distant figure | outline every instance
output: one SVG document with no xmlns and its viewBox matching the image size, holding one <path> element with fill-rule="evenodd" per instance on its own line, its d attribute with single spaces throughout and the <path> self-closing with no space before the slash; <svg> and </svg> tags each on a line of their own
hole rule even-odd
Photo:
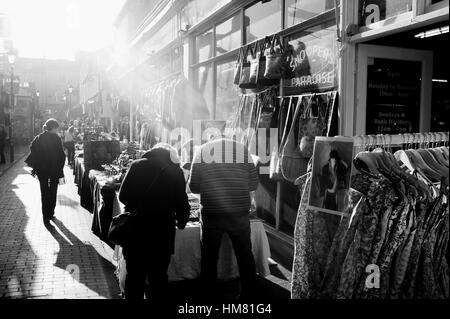
<svg viewBox="0 0 450 319">
<path fill-rule="evenodd" d="M 6 131 L 4 125 L 0 125 L 0 164 L 4 164 L 6 163 L 4 151 L 4 148 L 6 144 L 6 138 L 7 136 Z"/>
<path fill-rule="evenodd" d="M 64 134 L 64 147 L 66 148 L 67 152 L 68 163 L 69 165 L 73 165 L 74 164 L 75 144 L 75 131 L 74 126 L 70 126 L 66 131 Z"/>
<path fill-rule="evenodd" d="M 180 229 L 184 229 L 190 214 L 190 206 L 185 189 L 185 180 L 180 165 L 176 150 L 167 144 L 161 143 L 156 145 L 139 159 L 133 162 L 124 178 L 119 194 L 119 200 L 125 204 L 125 210 L 138 213 L 133 225 L 133 238 L 129 238 L 129 243 L 123 246 L 123 255 L 125 259 L 127 273 L 125 281 L 125 299 L 142 299 L 144 295 L 148 298 L 164 300 L 167 296 L 168 277 L 167 272 L 171 257 L 174 252 L 176 226 Z M 149 289 L 145 288 L 146 278 L 149 282 Z"/>
<path fill-rule="evenodd" d="M 241 284 L 241 299 L 251 298 L 256 279 L 255 261 L 252 252 L 250 219 L 249 218 L 250 210 L 254 204 L 253 198 L 259 181 L 255 166 L 246 147 L 241 143 L 228 139 L 220 138 L 203 144 L 195 154 L 191 170 L 189 186 L 193 194 L 200 194 L 200 200 L 203 207 L 201 213 L 202 232 L 201 245 L 201 275 L 204 288 L 210 296 L 214 293 L 214 284 L 217 279 L 217 267 L 222 236 L 227 233 L 232 242 L 239 269 Z"/>
<path fill-rule="evenodd" d="M 64 177 L 63 171 L 65 160 L 65 156 L 62 144 L 58 134 L 59 123 L 54 119 L 48 119 L 43 126 L 44 132 L 35 137 L 31 144 L 31 152 L 26 161 L 33 169 L 33 174 L 36 174 L 40 183 L 43 220 L 45 225 L 48 226 L 55 213 L 57 190 L 59 179 Z"/>
<path fill-rule="evenodd" d="M 346 191 L 348 187 L 346 178 L 348 170 L 348 164 L 341 159 L 337 150 L 331 150 L 330 153 L 328 163 L 322 167 L 320 189 L 321 195 L 324 195 L 323 208 L 342 212 Z"/>
</svg>

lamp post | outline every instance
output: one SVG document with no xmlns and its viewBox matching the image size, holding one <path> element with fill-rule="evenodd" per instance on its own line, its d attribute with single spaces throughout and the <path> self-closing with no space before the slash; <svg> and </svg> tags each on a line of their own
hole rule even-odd
<svg viewBox="0 0 450 319">
<path fill-rule="evenodd" d="M 71 107 L 71 98 L 73 90 L 73 88 L 70 84 L 68 88 L 69 96 L 69 106 L 67 114 L 68 118 L 70 113 Z"/>
<path fill-rule="evenodd" d="M 14 153 L 13 132 L 13 125 L 14 103 L 14 82 L 13 84 L 14 78 L 14 65 L 16 57 L 16 52 L 12 49 L 8 54 L 8 62 L 10 63 L 11 67 L 11 73 L 10 94 L 10 102 L 9 123 L 9 129 L 10 151 L 10 162 L 12 163 L 14 160 Z"/>
<path fill-rule="evenodd" d="M 36 90 L 35 94 L 36 96 L 35 101 L 35 105 L 33 110 L 32 119 L 32 127 L 33 137 L 36 133 L 36 114 L 39 114 L 39 97 L 40 93 L 39 90 Z"/>
</svg>

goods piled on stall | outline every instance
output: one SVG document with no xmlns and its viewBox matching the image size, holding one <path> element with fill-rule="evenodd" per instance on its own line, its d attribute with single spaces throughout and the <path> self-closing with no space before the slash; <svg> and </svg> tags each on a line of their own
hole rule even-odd
<svg viewBox="0 0 450 319">
<path fill-rule="evenodd" d="M 119 141 L 83 141 L 84 157 L 84 164 L 87 171 L 90 169 L 101 169 L 101 165 L 111 163 L 120 153 L 120 145 Z"/>
</svg>

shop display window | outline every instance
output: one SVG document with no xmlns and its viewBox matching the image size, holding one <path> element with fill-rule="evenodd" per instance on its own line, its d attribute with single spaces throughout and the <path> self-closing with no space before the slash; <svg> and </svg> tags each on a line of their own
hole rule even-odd
<svg viewBox="0 0 450 319">
<path fill-rule="evenodd" d="M 223 54 L 237 48 L 241 46 L 241 19 L 239 13 L 231 18 L 220 24 L 216 26 L 215 34 L 216 42 L 216 56 Z"/>
<path fill-rule="evenodd" d="M 374 23 L 394 17 L 412 10 L 412 0 L 371 0 L 367 1 L 359 0 L 359 24 L 361 27 L 368 26 Z"/>
<path fill-rule="evenodd" d="M 324 12 L 334 8 L 334 0 L 285 0 L 285 27 L 287 28 L 310 19 Z"/>
<path fill-rule="evenodd" d="M 181 12 L 181 19 L 182 27 L 190 26 L 190 27 L 194 26 L 213 13 L 227 4 L 231 2 L 231 0 L 217 0 L 213 1 L 209 0 L 190 0 L 186 5 Z"/>
<path fill-rule="evenodd" d="M 214 113 L 214 92 L 213 87 L 214 83 L 213 78 L 213 69 L 211 65 L 200 66 L 197 70 L 196 76 L 197 78 L 197 87 L 199 91 L 203 96 L 206 102 L 211 115 L 215 114 Z"/>
<path fill-rule="evenodd" d="M 233 84 L 234 74 L 234 68 L 235 64 L 234 60 L 226 62 L 217 64 L 217 69 L 216 74 L 217 78 L 216 97 L 216 120 L 230 120 L 237 111 L 237 107 L 239 98 L 239 91 L 236 85 Z"/>
<path fill-rule="evenodd" d="M 245 19 L 244 17 L 246 33 L 246 43 L 249 43 L 279 31 L 282 29 L 281 13 L 282 11 L 282 0 L 274 0 L 264 3 L 258 2 L 252 6 L 245 9 Z"/>
<path fill-rule="evenodd" d="M 206 60 L 212 57 L 213 50 L 212 45 L 213 33 L 213 29 L 211 29 L 196 37 L 196 62 L 201 62 Z"/>
</svg>

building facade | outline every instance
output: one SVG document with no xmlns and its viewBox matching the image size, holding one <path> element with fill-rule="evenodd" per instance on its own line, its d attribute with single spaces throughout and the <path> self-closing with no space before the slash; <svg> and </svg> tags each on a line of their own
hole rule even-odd
<svg viewBox="0 0 450 319">
<path fill-rule="evenodd" d="M 390 134 L 437 131 L 448 131 L 449 123 L 443 118 L 449 112 L 448 79 L 448 64 L 445 50 L 439 49 L 444 40 L 448 40 L 449 0 L 372 0 L 368 1 L 306 0 L 275 0 L 265 1 L 243 0 L 162 0 L 158 1 L 127 1 L 117 19 L 116 58 L 108 69 L 108 74 L 122 95 L 128 96 L 131 102 L 130 120 L 132 129 L 141 107 L 155 99 L 161 87 L 168 87 L 180 76 L 188 80 L 201 95 L 208 110 L 206 118 L 216 120 L 228 120 L 235 113 L 241 91 L 233 82 L 235 65 L 240 49 L 259 40 L 276 35 L 285 43 L 304 45 L 294 58 L 301 65 L 304 55 L 308 55 L 311 73 L 306 77 L 280 81 L 278 86 L 280 97 L 311 92 L 337 91 L 339 109 L 337 117 L 337 134 L 348 136 L 367 134 Z M 258 215 L 264 220 L 270 237 L 286 244 L 282 249 L 292 249 L 292 239 L 298 205 L 298 188 L 287 182 L 275 182 L 261 175 Z M 133 131 L 132 136 L 137 137 L 138 133 Z"/>
</svg>

